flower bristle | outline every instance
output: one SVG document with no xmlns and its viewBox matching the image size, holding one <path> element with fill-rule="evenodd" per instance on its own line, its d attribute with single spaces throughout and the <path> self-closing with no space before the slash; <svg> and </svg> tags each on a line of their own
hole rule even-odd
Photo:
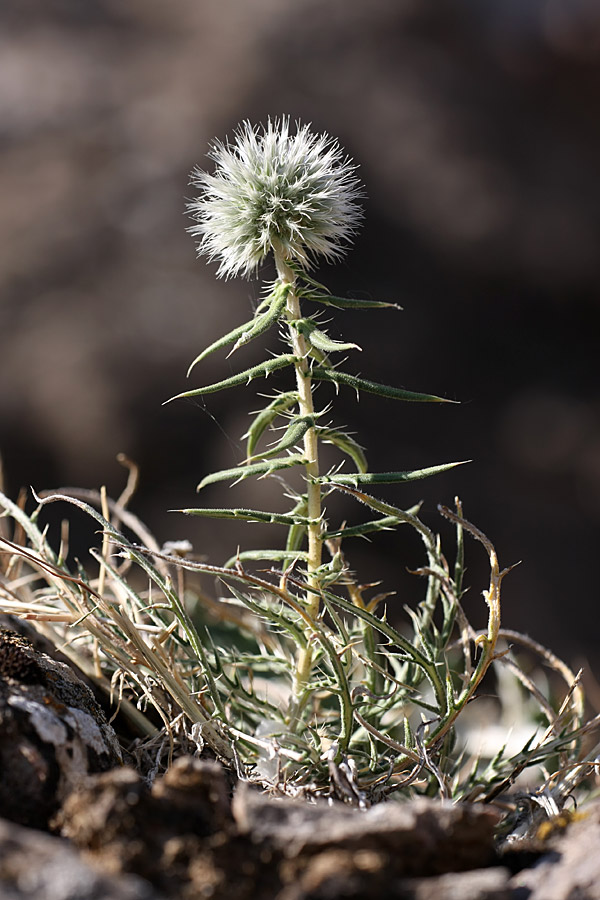
<svg viewBox="0 0 600 900">
<path fill-rule="evenodd" d="M 218 277 L 250 276 L 273 249 L 282 250 L 287 258 L 308 269 L 318 255 L 331 262 L 342 257 L 363 214 L 359 202 L 363 194 L 354 163 L 347 157 L 337 141 L 325 133 L 319 135 L 311 131 L 309 125 L 297 123 L 295 132 L 291 132 L 289 117 L 268 120 L 266 125 L 257 127 L 246 121 L 237 129 L 233 141 L 214 142 L 208 156 L 216 163 L 212 175 L 196 167 L 192 173 L 190 182 L 202 192 L 187 204 L 188 214 L 197 222 L 187 230 L 198 239 L 198 253 L 219 262 Z"/>
</svg>

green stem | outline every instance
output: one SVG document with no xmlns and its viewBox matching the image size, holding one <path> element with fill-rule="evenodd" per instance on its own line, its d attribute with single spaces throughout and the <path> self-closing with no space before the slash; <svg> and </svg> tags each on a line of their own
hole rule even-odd
<svg viewBox="0 0 600 900">
<path fill-rule="evenodd" d="M 307 580 L 309 589 L 306 594 L 306 610 L 311 619 L 316 619 L 320 610 L 319 578 L 316 574 L 321 565 L 323 544 L 321 518 L 322 507 L 319 474 L 318 440 L 316 426 L 309 427 L 303 437 L 307 489 L 308 543 Z M 293 323 L 301 318 L 300 302 L 296 290 L 296 275 L 288 264 L 283 250 L 275 251 L 275 261 L 278 275 L 283 284 L 291 285 L 287 300 L 290 341 L 296 361 L 295 366 L 300 416 L 314 418 L 311 374 L 306 339 Z M 297 724 L 307 683 L 312 669 L 313 653 L 310 641 L 306 647 L 299 650 L 296 663 L 293 694 L 289 714 L 292 728 Z"/>
</svg>

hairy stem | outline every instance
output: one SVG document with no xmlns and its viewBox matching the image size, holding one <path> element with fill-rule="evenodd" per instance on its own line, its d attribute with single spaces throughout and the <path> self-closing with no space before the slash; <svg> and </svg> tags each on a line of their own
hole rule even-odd
<svg viewBox="0 0 600 900">
<path fill-rule="evenodd" d="M 308 528 L 308 546 L 307 577 L 309 589 L 306 594 L 306 611 L 313 620 L 318 616 L 320 608 L 319 580 L 316 574 L 322 562 L 321 486 L 317 481 L 319 474 L 318 442 L 316 427 L 312 426 L 306 432 L 303 439 L 307 481 L 307 514 L 310 521 Z M 282 282 L 292 286 L 287 301 L 290 341 L 296 361 L 295 365 L 300 415 L 314 417 L 311 374 L 306 339 L 292 323 L 301 318 L 300 301 L 294 289 L 296 277 L 280 250 L 274 254 L 278 275 Z M 309 641 L 306 647 L 299 650 L 296 662 L 293 697 L 290 709 L 290 720 L 293 727 L 302 705 L 304 691 L 311 672 L 313 656 L 312 648 Z"/>
</svg>

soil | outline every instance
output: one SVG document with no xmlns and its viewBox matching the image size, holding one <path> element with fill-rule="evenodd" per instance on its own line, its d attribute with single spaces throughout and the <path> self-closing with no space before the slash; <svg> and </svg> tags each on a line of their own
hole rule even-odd
<svg viewBox="0 0 600 900">
<path fill-rule="evenodd" d="M 123 762 L 116 736 L 88 687 L 65 665 L 39 650 L 22 635 L 4 628 L 0 637 L 0 900 L 42 897 L 46 900 L 130 900 L 213 898 L 217 900 L 333 900 L 371 898 L 421 900 L 600 900 L 600 803 L 591 802 L 580 813 L 545 830 L 545 838 L 502 854 L 494 838 L 499 814 L 481 805 L 447 803 L 423 798 L 404 803 L 386 802 L 361 811 L 341 803 L 270 796 L 243 782 L 233 785 L 232 775 L 216 761 L 181 755 L 164 774 L 150 779 Z"/>
</svg>

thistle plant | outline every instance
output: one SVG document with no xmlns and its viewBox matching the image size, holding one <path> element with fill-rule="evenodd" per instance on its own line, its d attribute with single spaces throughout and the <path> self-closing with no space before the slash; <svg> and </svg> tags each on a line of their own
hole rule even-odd
<svg viewBox="0 0 600 900">
<path fill-rule="evenodd" d="M 185 392 L 178 397 L 194 397 L 242 384 L 285 368 L 295 370 L 295 389 L 277 391 L 271 403 L 258 414 L 248 432 L 247 453 L 241 468 L 224 470 L 204 477 L 198 489 L 220 480 L 238 481 L 296 467 L 303 469 L 305 490 L 294 497 L 289 513 L 277 517 L 264 511 L 197 509 L 186 511 L 195 515 L 243 518 L 249 521 L 279 521 L 289 526 L 285 551 L 264 551 L 263 558 L 304 563 L 305 597 L 299 608 L 303 611 L 305 640 L 295 660 L 293 689 L 288 717 L 291 727 L 297 727 L 312 690 L 308 689 L 314 658 L 310 634 L 323 609 L 323 590 L 345 577 L 340 543 L 348 534 L 328 527 L 323 501 L 327 491 L 346 486 L 355 490 L 366 484 L 407 482 L 450 468 L 449 464 L 410 472 L 369 473 L 364 452 L 351 435 L 324 422 L 330 408 L 318 409 L 315 388 L 324 381 L 405 401 L 444 402 L 442 398 L 379 384 L 342 371 L 333 361 L 334 355 L 360 349 L 356 344 L 332 340 L 322 328 L 319 314 L 307 315 L 300 305 L 333 307 L 384 308 L 393 304 L 335 298 L 308 274 L 312 262 L 322 255 L 327 261 L 340 258 L 361 217 L 359 202 L 362 193 L 353 164 L 330 136 L 313 134 L 306 125 L 291 133 L 288 119 L 270 121 L 261 132 L 246 123 L 239 129 L 233 143 L 215 143 L 210 154 L 216 166 L 213 175 L 195 169 L 192 181 L 202 195 L 187 206 L 196 223 L 189 232 L 200 237 L 198 252 L 219 261 L 218 275 L 251 274 L 271 252 L 278 278 L 269 286 L 253 320 L 216 341 L 196 358 L 190 370 L 213 351 L 233 343 L 233 352 L 274 326 L 281 325 L 286 351 L 221 382 Z M 323 442 L 333 444 L 351 459 L 356 471 L 344 474 L 338 469 L 324 473 L 320 469 L 319 446 Z M 260 439 L 282 418 L 288 424 L 276 445 L 260 448 Z M 391 525 L 374 519 L 363 527 L 362 533 Z M 323 564 L 323 548 L 330 540 L 334 548 L 332 558 Z"/>
<path fill-rule="evenodd" d="M 444 404 L 444 397 L 388 386 L 346 370 L 346 357 L 359 349 L 354 342 L 333 340 L 326 332 L 325 316 L 356 308 L 385 317 L 397 313 L 395 303 L 336 297 L 310 273 L 317 260 L 336 261 L 346 251 L 360 221 L 362 191 L 354 165 L 333 139 L 283 118 L 258 129 L 245 122 L 230 141 L 212 145 L 213 173 L 195 170 L 191 180 L 201 193 L 188 204 L 200 255 L 217 262 L 219 277 L 251 276 L 270 255 L 276 271 L 251 319 L 203 349 L 188 369 L 196 375 L 207 355 L 230 348 L 229 355 L 270 331 L 279 331 L 284 349 L 225 379 L 182 392 L 172 399 L 193 398 L 267 379 L 274 389 L 247 429 L 245 457 L 238 466 L 206 475 L 197 487 L 201 492 L 216 483 L 276 477 L 290 506 L 287 511 L 203 506 L 181 510 L 188 515 L 281 525 L 282 542 L 262 550 L 242 551 L 219 566 L 196 560 L 185 547 L 159 544 L 126 506 L 133 491 L 134 471 L 122 496 L 114 503 L 102 492 L 63 490 L 41 495 L 33 515 L 0 494 L 5 518 L 15 522 L 15 534 L 0 533 L 4 551 L 0 590 L 3 609 L 36 619 L 98 682 L 117 692 L 134 727 L 153 743 L 156 729 L 138 707 L 144 700 L 159 712 L 170 749 L 205 745 L 242 776 L 285 792 L 327 793 L 361 806 L 397 791 L 490 801 L 508 791 L 515 779 L 534 766 L 539 780 L 530 807 L 555 812 L 589 772 L 594 759 L 585 755 L 586 734 L 599 722 L 584 723 L 580 678 L 536 642 L 500 626 L 500 594 L 504 575 L 490 539 L 464 518 L 461 504 L 439 509 L 454 531 L 452 558 L 440 538 L 421 518 L 419 505 L 406 510 L 370 494 L 377 485 L 399 485 L 448 471 L 460 463 L 445 463 L 408 471 L 370 472 L 363 446 L 334 420 L 336 391 L 346 388 L 398 401 Z M 406 609 L 406 626 L 398 625 L 399 609 L 388 619 L 385 602 L 392 597 L 356 580 L 346 552 L 353 540 L 402 526 L 412 527 L 422 540 L 424 559 L 413 572 L 423 580 L 424 597 L 415 609 Z M 507 672 L 534 711 L 528 720 L 529 735 L 515 748 L 502 741 L 491 754 L 470 754 L 460 719 L 483 682 L 497 669 Z M 45 505 L 59 501 L 72 503 L 94 518 L 103 532 L 102 549 L 92 551 L 98 574 L 68 567 L 65 541 L 56 554 L 38 520 Z M 484 596 L 487 625 L 473 628 L 463 610 L 465 533 L 481 544 L 489 559 L 490 579 Z M 524 673 L 519 647 L 567 684 L 566 693 L 544 694 L 537 676 Z M 368 513 L 358 525 L 330 522 L 329 499 L 342 492 Z M 186 576 L 213 574 L 226 593 L 214 600 L 185 582 Z M 332 446 L 340 461 L 324 469 L 320 447 Z M 134 570 L 142 571 L 148 587 L 141 589 Z"/>
</svg>

